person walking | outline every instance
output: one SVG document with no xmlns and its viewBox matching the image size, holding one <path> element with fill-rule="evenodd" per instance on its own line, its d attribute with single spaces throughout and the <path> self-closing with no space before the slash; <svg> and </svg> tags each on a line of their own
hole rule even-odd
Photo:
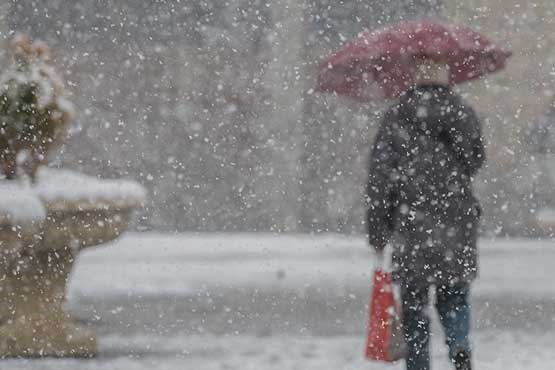
<svg viewBox="0 0 555 370">
<path fill-rule="evenodd" d="M 435 289 L 437 299 L 435 304 L 444 330 L 450 358 L 457 370 L 471 370 L 471 364 L 469 291 L 471 284 L 477 275 L 477 232 L 481 211 L 479 203 L 472 191 L 472 180 L 485 161 L 485 154 L 480 123 L 474 110 L 463 101 L 449 86 L 449 66 L 443 63 L 422 62 L 417 65 L 413 84 L 386 113 L 380 126 L 372 149 L 366 197 L 368 234 L 370 243 L 380 255 L 388 243 L 392 244 L 393 281 L 400 284 L 403 330 L 408 350 L 406 364 L 407 370 L 427 370 L 430 366 L 429 350 L 430 326 L 427 310 L 430 289 Z"/>
<path fill-rule="evenodd" d="M 457 370 L 471 370 L 470 323 L 470 308 L 468 298 L 471 284 L 477 274 L 477 232 L 481 211 L 479 203 L 472 193 L 472 179 L 485 161 L 485 156 L 480 124 L 475 112 L 452 90 L 451 86 L 480 78 L 503 69 L 512 53 L 466 25 L 445 23 L 436 19 L 397 22 L 372 31 L 364 31 L 320 63 L 315 91 L 348 97 L 360 102 L 397 99 L 395 104 L 387 111 L 378 131 L 371 155 L 366 201 L 369 241 L 381 255 L 387 243 L 393 244 L 393 278 L 401 287 L 404 338 L 408 347 L 407 370 L 429 370 L 429 319 L 426 313 L 429 290 L 434 287 L 437 297 L 436 304 L 446 336 L 450 356 Z"/>
</svg>

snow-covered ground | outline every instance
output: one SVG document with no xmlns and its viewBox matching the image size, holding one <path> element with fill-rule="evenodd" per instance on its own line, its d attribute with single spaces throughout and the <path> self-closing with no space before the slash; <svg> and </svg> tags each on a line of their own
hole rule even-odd
<svg viewBox="0 0 555 370">
<path fill-rule="evenodd" d="M 110 247 L 92 249 L 83 253 L 75 269 L 70 294 L 92 296 L 111 294 L 116 295 L 143 294 L 189 294 L 208 287 L 216 288 L 247 287 L 252 289 L 283 288 L 302 290 L 309 288 L 343 289 L 366 286 L 370 280 L 373 265 L 372 254 L 362 238 L 349 238 L 338 236 L 304 236 L 240 235 L 179 235 L 135 234 L 125 237 Z M 480 279 L 474 287 L 479 294 L 518 294 L 535 297 L 555 296 L 554 272 L 555 242 L 551 240 L 538 241 L 520 240 L 482 240 L 480 244 L 481 261 L 480 266 Z"/>
<path fill-rule="evenodd" d="M 71 281 L 69 307 L 77 319 L 98 331 L 100 337 L 101 355 L 94 360 L 0 360 L 0 369 L 43 370 L 98 369 L 107 370 L 158 369 L 317 369 L 321 370 L 402 369 L 401 365 L 371 364 L 362 358 L 364 333 L 373 259 L 363 239 L 334 236 L 279 236 L 255 234 L 235 235 L 180 235 L 132 234 L 105 248 L 94 248 L 81 253 Z M 555 245 L 554 241 L 496 240 L 481 240 L 481 276 L 473 287 L 476 369 L 553 369 L 555 365 L 555 268 Z M 438 325 L 433 343 L 435 369 L 449 369 Z"/>
<path fill-rule="evenodd" d="M 2 369 L 35 370 L 180 370 L 318 370 L 400 370 L 404 368 L 401 363 L 389 365 L 365 361 L 362 356 L 361 338 L 356 336 L 320 337 L 279 336 L 273 337 L 231 336 L 210 336 L 199 336 L 154 337 L 150 336 L 128 338 L 113 336 L 104 338 L 103 355 L 93 360 L 63 360 L 49 359 L 27 360 L 8 360 L 1 363 Z M 475 337 L 479 347 L 476 351 L 476 368 L 480 370 L 510 370 L 514 369 L 539 370 L 552 370 L 555 363 L 555 354 L 553 350 L 554 335 L 550 333 L 538 333 L 534 335 L 528 333 L 495 331 L 493 332 L 478 332 Z M 433 369 L 440 370 L 451 370 L 444 349 L 434 346 Z"/>
</svg>

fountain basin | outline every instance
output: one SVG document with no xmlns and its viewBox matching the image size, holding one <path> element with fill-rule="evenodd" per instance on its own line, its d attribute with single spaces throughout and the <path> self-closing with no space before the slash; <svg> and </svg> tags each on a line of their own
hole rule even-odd
<svg viewBox="0 0 555 370">
<path fill-rule="evenodd" d="M 8 183 L 0 185 L 0 194 L 3 187 L 10 187 L 13 196 L 7 200 L 0 199 L 0 253 L 3 259 L 0 268 L 0 275 L 4 277 L 0 282 L 0 356 L 7 357 L 21 356 L 30 357 L 42 356 L 77 357 L 90 357 L 97 353 L 96 337 L 92 331 L 76 325 L 64 308 L 67 286 L 72 267 L 81 249 L 106 243 L 115 239 L 127 230 L 135 209 L 143 203 L 146 195 L 145 190 L 137 183 L 119 180 L 103 180 L 66 170 L 43 168 L 38 171 L 36 186 Z M 15 185 L 19 185 L 20 189 L 12 189 Z M 18 203 L 26 206 L 18 209 Z"/>
</svg>

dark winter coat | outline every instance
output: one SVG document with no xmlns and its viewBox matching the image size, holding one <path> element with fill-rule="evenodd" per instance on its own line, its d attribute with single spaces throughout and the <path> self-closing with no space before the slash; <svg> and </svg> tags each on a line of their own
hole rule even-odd
<svg viewBox="0 0 555 370">
<path fill-rule="evenodd" d="M 372 245 L 380 247 L 389 241 L 393 242 L 393 275 L 397 282 L 415 285 L 446 284 L 473 280 L 477 272 L 477 229 L 481 211 L 477 200 L 472 193 L 472 179 L 485 160 L 480 124 L 475 112 L 447 87 L 439 85 L 423 85 L 411 89 L 400 97 L 399 103 L 388 110 L 378 131 L 371 155 L 367 199 L 367 216 L 369 240 Z"/>
</svg>

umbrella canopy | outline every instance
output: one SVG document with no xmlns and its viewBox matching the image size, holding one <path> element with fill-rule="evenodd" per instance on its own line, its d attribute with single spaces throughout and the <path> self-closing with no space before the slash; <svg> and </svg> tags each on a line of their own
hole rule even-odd
<svg viewBox="0 0 555 370">
<path fill-rule="evenodd" d="M 463 25 L 449 25 L 429 20 L 423 21 L 402 22 L 374 32 L 365 32 L 322 63 L 319 70 L 317 91 L 331 92 L 363 100 L 367 100 L 379 97 L 388 98 L 396 97 L 413 85 L 417 66 L 422 60 L 449 66 L 449 84 L 456 84 L 473 79 L 502 69 L 511 53 L 500 48 L 487 38 Z"/>
</svg>

